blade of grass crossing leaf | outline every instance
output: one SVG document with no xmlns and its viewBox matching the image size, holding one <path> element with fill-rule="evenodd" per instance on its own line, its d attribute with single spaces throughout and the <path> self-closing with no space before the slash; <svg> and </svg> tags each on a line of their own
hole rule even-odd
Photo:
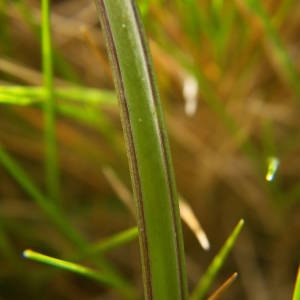
<svg viewBox="0 0 300 300">
<path fill-rule="evenodd" d="M 100 272 L 93 270 L 89 268 L 76 263 L 71 262 L 55 258 L 28 249 L 23 252 L 23 256 L 28 259 L 35 261 L 52 266 L 64 270 L 69 271 L 94 280 L 101 283 L 108 285 L 118 290 L 127 299 L 134 299 L 134 291 L 118 278 L 115 277 L 105 272 Z"/>
<path fill-rule="evenodd" d="M 125 244 L 134 240 L 138 237 L 138 230 L 137 226 L 132 228 L 128 229 L 118 233 L 99 242 L 90 247 L 87 251 L 88 255 L 93 255 L 97 253 L 110 251 L 111 250 Z"/>
<path fill-rule="evenodd" d="M 74 261 L 79 261 L 87 257 L 91 258 L 97 256 L 99 262 L 99 257 L 101 258 L 103 253 L 110 251 L 114 249 L 122 246 L 138 238 L 138 227 L 132 227 L 132 228 L 125 230 L 111 236 L 93 244 L 89 246 L 82 252 L 74 256 L 72 256 Z M 105 267 L 105 261 L 102 259 L 100 262 L 99 267 L 103 268 L 103 262 Z M 108 264 L 107 269 L 116 274 L 117 274 Z"/>
<path fill-rule="evenodd" d="M 93 90 L 89 98 L 89 90 L 84 98 L 88 99 L 87 103 L 83 105 L 77 99 L 73 101 L 71 95 L 63 95 L 68 91 L 56 92 L 62 95 L 65 99 L 70 98 L 67 104 L 59 101 L 56 106 L 59 114 L 83 123 L 99 130 L 103 134 L 115 151 L 120 151 L 119 141 L 116 135 L 116 131 L 113 125 L 107 117 L 96 106 L 96 99 L 93 95 Z M 22 95 L 22 91 L 7 92 L 0 95 L 0 104 L 5 104 L 22 106 L 35 105 L 35 107 L 42 108 L 41 105 L 44 101 L 42 91 L 37 90 L 27 91 L 23 89 L 26 96 Z M 103 100 L 104 105 L 107 102 L 115 106 L 115 98 L 110 101 Z M 101 104 L 101 98 L 99 98 L 99 104 Z M 78 102 L 78 104 L 71 102 Z M 0 93 L 1 93 L 1 86 L 0 88 Z M 40 93 L 42 97 L 39 97 Z"/>
<path fill-rule="evenodd" d="M 116 93 L 112 91 L 106 90 L 102 90 L 90 88 L 80 87 L 71 87 L 67 88 L 58 88 L 54 90 L 54 92 L 55 96 L 61 98 L 61 99 L 77 101 L 85 102 L 91 104 L 110 104 L 115 105 L 117 104 L 117 100 Z"/>
<path fill-rule="evenodd" d="M 240 220 L 239 222 L 218 253 L 214 258 L 212 262 L 209 266 L 207 270 L 200 280 L 192 294 L 189 300 L 200 300 L 204 299 L 208 291 L 226 260 L 226 259 L 235 243 L 236 240 L 241 231 L 244 224 L 244 220 Z"/>
<path fill-rule="evenodd" d="M 300 267 L 299 265 L 298 270 L 297 276 L 294 289 L 293 296 L 292 300 L 299 300 L 300 298 Z"/>
<path fill-rule="evenodd" d="M 115 92 L 108 90 L 102 90 L 96 89 L 77 86 L 69 87 L 55 88 L 53 92 L 55 97 L 64 100 L 72 101 L 77 102 L 84 104 L 96 104 L 98 105 L 103 104 L 107 104 L 116 105 L 117 101 Z M 44 87 L 13 86 L 0 86 L 0 95 L 7 96 L 23 97 L 30 98 L 32 102 L 41 101 L 45 101 L 47 97 Z"/>
<path fill-rule="evenodd" d="M 53 73 L 52 50 L 52 46 L 50 22 L 50 0 L 42 0 L 42 52 L 43 76 L 44 86 L 46 90 L 47 100 L 45 104 L 45 165 L 48 193 L 50 200 L 57 204 L 58 204 L 60 196 L 60 185 L 57 154 L 57 149 L 55 129 L 55 104 L 53 82 Z"/>
<path fill-rule="evenodd" d="M 187 290 L 183 245 L 178 204 L 174 179 L 161 108 L 159 102 L 159 98 L 146 43 L 144 34 L 137 10 L 135 1 L 119 0 L 112 1 L 104 0 L 96 0 L 100 19 L 105 35 L 114 72 L 116 85 L 120 101 L 122 121 L 127 143 L 134 194 L 137 206 L 140 246 L 142 259 L 145 299 L 171 299 L 176 300 L 187 298 Z"/>
</svg>

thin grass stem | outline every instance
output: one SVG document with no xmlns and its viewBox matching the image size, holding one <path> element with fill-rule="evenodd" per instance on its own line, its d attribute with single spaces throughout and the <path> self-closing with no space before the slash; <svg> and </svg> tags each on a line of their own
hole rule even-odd
<svg viewBox="0 0 300 300">
<path fill-rule="evenodd" d="M 136 239 L 138 236 L 138 228 L 136 227 L 132 227 L 132 228 L 122 231 L 105 239 L 100 241 L 93 245 L 88 249 L 86 253 L 89 255 L 94 255 L 98 253 L 102 253 L 107 252 L 113 249 L 121 246 Z"/>
<path fill-rule="evenodd" d="M 214 258 L 212 262 L 209 266 L 207 270 L 198 283 L 189 300 L 200 300 L 204 299 L 208 291 L 225 262 L 231 250 L 234 245 L 236 240 L 239 235 L 244 224 L 244 220 L 241 219 L 232 232 L 218 253 Z"/>
<path fill-rule="evenodd" d="M 43 75 L 44 86 L 46 90 L 47 100 L 45 104 L 45 162 L 46 178 L 49 198 L 55 203 L 58 204 L 60 196 L 60 185 L 58 164 L 56 136 L 55 131 L 55 107 L 54 88 L 53 75 L 52 48 L 50 13 L 50 0 L 42 0 L 42 53 Z"/>
<path fill-rule="evenodd" d="M 220 298 L 228 289 L 233 283 L 236 279 L 238 275 L 239 274 L 235 272 L 217 289 L 207 300 L 216 300 Z"/>
<path fill-rule="evenodd" d="M 72 87 L 59 87 L 54 89 L 53 91 L 55 98 L 62 100 L 66 100 L 72 102 L 78 102 L 78 103 L 94 105 L 106 104 L 117 105 L 117 100 L 116 93 L 112 91 L 106 90 L 102 90 L 77 86 Z M 0 103 L 6 103 L 5 100 L 7 96 L 9 104 L 9 97 L 15 97 L 13 104 L 18 104 L 17 100 L 19 98 L 23 99 L 24 97 L 28 102 L 28 104 L 39 102 L 43 102 L 47 100 L 47 95 L 46 91 L 44 87 L 38 87 L 16 86 L 0 86 L 0 94 L 1 96 Z M 21 105 L 23 100 L 20 100 Z"/>
<path fill-rule="evenodd" d="M 56 258 L 42 254 L 32 250 L 28 249 L 23 252 L 23 256 L 28 259 L 35 261 L 52 266 L 56 268 L 72 272 L 80 275 L 94 280 L 98 282 L 112 287 L 119 291 L 126 299 L 131 299 L 135 298 L 134 294 L 135 294 L 133 290 L 117 277 L 113 276 L 111 273 L 103 272 L 96 271 L 90 268 L 83 266 L 79 264 Z"/>
</svg>

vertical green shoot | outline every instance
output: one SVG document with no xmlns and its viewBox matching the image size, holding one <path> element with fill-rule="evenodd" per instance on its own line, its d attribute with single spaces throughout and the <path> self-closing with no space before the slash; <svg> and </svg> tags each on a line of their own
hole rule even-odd
<svg viewBox="0 0 300 300">
<path fill-rule="evenodd" d="M 183 245 L 177 193 L 163 117 L 159 96 L 145 36 L 135 1 L 131 0 L 96 0 L 101 24 L 105 35 L 111 62 L 113 67 L 115 82 L 120 102 L 122 122 L 127 145 L 134 196 L 136 201 L 145 296 L 146 299 L 165 299 L 182 300 L 187 298 L 187 283 Z"/>
<path fill-rule="evenodd" d="M 228 256 L 234 245 L 236 240 L 239 235 L 244 224 L 244 220 L 240 220 L 236 227 L 235 227 L 233 231 L 224 244 L 219 252 L 214 258 L 212 262 L 209 266 L 207 270 L 200 280 L 192 294 L 189 300 L 200 300 L 204 299 L 208 291 L 225 262 Z"/>
<path fill-rule="evenodd" d="M 46 91 L 47 97 L 45 104 L 45 147 L 46 145 L 45 154 L 45 164 L 46 178 L 49 198 L 55 203 L 58 203 L 60 195 L 58 162 L 57 157 L 57 149 L 55 129 L 55 106 L 54 91 L 53 74 L 52 51 L 52 46 L 50 22 L 50 0 L 42 0 L 42 53 L 43 75 L 44 86 Z"/>
</svg>

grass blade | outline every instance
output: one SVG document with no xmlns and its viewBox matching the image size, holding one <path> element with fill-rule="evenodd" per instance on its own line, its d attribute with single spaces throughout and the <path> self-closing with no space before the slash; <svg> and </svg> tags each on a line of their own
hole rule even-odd
<svg viewBox="0 0 300 300">
<path fill-rule="evenodd" d="M 92 88 L 88 88 L 79 86 L 75 86 L 73 87 L 58 87 L 53 90 L 55 98 L 62 100 L 66 100 L 72 102 L 78 102 L 84 104 L 88 104 L 92 105 L 97 104 L 110 104 L 115 105 L 117 104 L 115 92 L 107 90 L 101 90 Z M 14 97 L 18 98 L 23 97 L 28 100 L 28 104 L 38 102 L 43 102 L 47 100 L 47 95 L 44 87 L 13 86 L 0 86 L 1 101 L 3 97 L 3 104 L 6 97 Z M 16 99 L 13 104 L 18 104 Z"/>
<path fill-rule="evenodd" d="M 88 278 L 92 279 L 96 281 L 107 285 L 119 290 L 126 299 L 131 299 L 135 298 L 134 293 L 126 284 L 117 277 L 113 276 L 113 275 L 106 272 L 100 272 L 93 270 L 89 268 L 76 263 L 71 262 L 55 258 L 42 254 L 32 250 L 27 249 L 23 252 L 23 256 L 28 259 L 49 265 L 57 268 L 75 273 Z"/>
<path fill-rule="evenodd" d="M 27 1 L 19 0 L 14 3 L 25 21 L 39 41 L 41 40 L 41 25 L 38 20 L 34 14 L 32 9 Z M 67 80 L 78 83 L 80 82 L 78 74 L 73 70 L 72 66 L 68 63 L 58 50 L 52 47 L 54 68 L 57 70 L 58 74 L 63 76 Z"/>
<path fill-rule="evenodd" d="M 294 300 L 299 300 L 300 298 L 300 268 L 299 266 L 296 280 L 295 285 L 293 296 L 292 300 L 293 299 Z"/>
<path fill-rule="evenodd" d="M 244 224 L 244 220 L 240 220 L 236 227 L 228 238 L 219 252 L 215 257 L 212 262 L 209 266 L 206 272 L 200 280 L 191 296 L 190 300 L 199 300 L 204 299 L 208 291 L 215 279 L 218 273 L 222 267 L 225 262 L 227 257 L 235 243 L 236 240 Z"/>
<path fill-rule="evenodd" d="M 0 104 L 17 105 L 22 106 L 26 106 L 31 105 L 37 102 L 39 102 L 39 100 L 35 100 L 31 98 L 22 96 L 16 96 L 9 94 L 0 94 Z"/>
<path fill-rule="evenodd" d="M 138 236 L 138 228 L 136 227 L 132 227 L 132 228 L 125 230 L 103 240 L 97 243 L 92 246 L 87 250 L 87 254 L 90 256 L 101 252 L 101 253 L 109 251 L 122 245 L 136 239 Z"/>
<path fill-rule="evenodd" d="M 239 274 L 235 272 L 211 295 L 207 300 L 216 300 L 220 298 L 224 293 L 232 284 L 236 279 L 238 275 Z"/>
<path fill-rule="evenodd" d="M 50 22 L 50 0 L 42 0 L 42 52 L 43 74 L 43 81 L 47 96 L 47 100 L 45 104 L 45 144 L 46 148 L 45 157 L 45 164 L 48 193 L 49 197 L 54 203 L 58 203 L 60 196 L 60 190 L 59 175 L 57 155 L 57 149 L 55 131 L 55 105 L 54 92 L 53 73 L 52 50 L 52 46 Z"/>
<path fill-rule="evenodd" d="M 105 34 L 114 73 L 121 109 L 122 122 L 126 138 L 134 195 L 137 205 L 138 221 L 145 293 L 145 299 L 187 299 L 187 290 L 184 255 L 178 202 L 168 145 L 158 93 L 143 31 L 136 5 L 134 1 L 120 0 L 113 1 L 103 0 L 96 0 L 100 20 Z"/>
<path fill-rule="evenodd" d="M 179 201 L 180 215 L 185 224 L 189 227 L 196 237 L 203 249 L 207 251 L 210 249 L 210 244 L 206 234 L 198 220 L 189 204 L 181 197 L 180 197 Z"/>
<path fill-rule="evenodd" d="M 84 254 L 86 250 L 89 247 L 86 242 L 84 237 L 74 228 L 60 209 L 60 208 L 55 205 L 44 196 L 25 172 L 4 149 L 0 145 L 0 164 L 2 164 L 16 181 L 32 199 L 43 211 L 48 218 L 55 224 L 62 234 L 80 250 L 80 252 Z M 101 255 L 97 258 L 102 267 L 105 271 L 110 273 L 119 278 L 119 280 L 124 281 L 124 279 L 118 273 L 113 266 L 111 266 Z"/>
</svg>

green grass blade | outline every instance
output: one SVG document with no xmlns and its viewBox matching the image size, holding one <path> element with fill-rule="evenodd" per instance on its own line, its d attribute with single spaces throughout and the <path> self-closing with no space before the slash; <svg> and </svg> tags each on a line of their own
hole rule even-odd
<svg viewBox="0 0 300 300">
<path fill-rule="evenodd" d="M 106 90 L 102 90 L 77 86 L 72 87 L 65 87 L 55 88 L 53 92 L 55 97 L 61 100 L 66 100 L 72 102 L 77 102 L 85 104 L 96 104 L 98 105 L 103 104 L 103 105 L 107 104 L 116 105 L 117 103 L 116 93 L 112 91 Z M 3 104 L 6 96 L 23 97 L 31 100 L 28 104 L 46 100 L 47 96 L 44 88 L 42 87 L 13 86 L 0 86 L 0 95 L 3 99 Z M 13 104 L 18 104 L 15 99 Z"/>
<path fill-rule="evenodd" d="M 16 96 L 9 94 L 0 94 L 0 104 L 17 105 L 22 106 L 26 106 L 31 105 L 37 102 L 39 102 L 39 100 L 34 99 L 24 96 Z"/>
<path fill-rule="evenodd" d="M 58 164 L 57 153 L 57 149 L 55 129 L 55 107 L 53 75 L 52 48 L 50 21 L 50 0 L 42 0 L 42 52 L 43 74 L 44 87 L 46 88 L 47 100 L 45 104 L 45 147 L 46 145 L 45 154 L 45 160 L 46 178 L 49 198 L 55 203 L 58 203 L 60 196 L 60 188 Z"/>
<path fill-rule="evenodd" d="M 28 259 L 35 261 L 52 266 L 57 268 L 75 273 L 80 275 L 94 280 L 100 283 L 102 283 L 112 287 L 120 291 L 123 296 L 127 299 L 131 299 L 135 298 L 134 295 L 134 291 L 122 281 L 118 278 L 109 273 L 105 272 L 99 272 L 86 267 L 79 264 L 59 259 L 48 256 L 28 249 L 23 252 L 23 256 Z"/>
<path fill-rule="evenodd" d="M 110 121 L 99 109 L 103 105 L 111 105 L 115 106 L 117 103 L 115 93 L 110 91 L 103 91 L 81 87 L 71 87 L 69 88 L 59 88 L 53 91 L 57 99 L 64 101 L 58 101 L 56 105 L 57 111 L 59 114 L 83 123 L 95 128 L 105 136 L 108 142 L 112 145 L 115 150 L 120 151 L 119 142 L 116 136 L 116 130 Z M 6 86 L 0 86 L 0 104 L 5 104 L 22 106 L 35 105 L 35 107 L 42 108 L 42 104 L 46 101 L 45 89 L 40 87 Z"/>
<path fill-rule="evenodd" d="M 66 88 L 58 88 L 54 90 L 54 92 L 55 96 L 61 99 L 77 101 L 84 102 L 91 104 L 111 104 L 115 105 L 117 104 L 117 100 L 116 93 L 108 90 L 102 90 L 90 88 L 80 87 L 70 87 Z"/>
<path fill-rule="evenodd" d="M 16 181 L 23 189 L 42 210 L 52 223 L 55 224 L 62 234 L 70 241 L 76 246 L 77 246 L 81 253 L 85 253 L 85 252 L 88 247 L 84 237 L 76 230 L 74 228 L 60 209 L 46 198 L 39 190 L 28 176 L 22 169 L 6 151 L 0 146 L 0 164 L 2 164 Z M 117 278 L 118 277 L 120 281 L 125 281 L 122 276 L 118 274 L 114 267 L 112 266 L 101 256 L 98 256 L 98 260 L 103 270 L 111 274 Z"/>
<path fill-rule="evenodd" d="M 293 291 L 293 296 L 292 300 L 299 300 L 300 298 L 300 268 L 299 266 L 297 276 L 295 284 L 294 293 Z"/>
<path fill-rule="evenodd" d="M 80 82 L 78 74 L 73 69 L 72 67 L 65 59 L 57 49 L 54 48 L 52 49 L 53 53 L 53 61 L 55 69 L 57 70 L 58 74 L 62 75 L 65 79 L 69 80 L 75 83 L 79 83 Z M 38 40 L 40 40 L 41 32 L 41 26 L 34 14 L 33 15 L 32 9 L 29 4 L 25 1 L 21 0 L 17 0 L 15 4 L 20 13 L 25 21 L 29 26 L 32 32 L 34 33 Z"/>
<path fill-rule="evenodd" d="M 138 12 L 134 1 L 120 0 L 96 0 L 100 20 L 105 34 L 113 69 L 120 102 L 122 122 L 126 139 L 135 200 L 137 205 L 138 221 L 145 293 L 145 299 L 171 299 L 175 300 L 187 298 L 187 290 L 184 255 L 178 201 L 168 145 L 158 93 L 143 31 Z"/>
<path fill-rule="evenodd" d="M 138 236 L 138 230 L 137 226 L 132 228 L 128 229 L 118 233 L 99 242 L 90 247 L 87 251 L 88 255 L 92 255 L 109 251 L 122 245 L 136 239 Z"/>
<path fill-rule="evenodd" d="M 56 206 L 51 202 L 42 194 L 29 177 L 7 152 L 0 146 L 0 162 L 7 170 L 11 175 L 32 199 L 45 213 L 53 223 L 57 225 L 60 230 L 68 239 L 81 248 L 83 248 L 84 240 L 73 228 L 68 222 L 63 214 L 58 210 Z"/>
<path fill-rule="evenodd" d="M 226 259 L 235 243 L 236 240 L 239 235 L 244 224 L 244 220 L 240 220 L 236 227 L 228 238 L 219 252 L 215 257 L 205 273 L 200 280 L 192 294 L 189 300 L 199 300 L 204 299 L 211 286 L 220 270 L 225 263 Z"/>
</svg>

